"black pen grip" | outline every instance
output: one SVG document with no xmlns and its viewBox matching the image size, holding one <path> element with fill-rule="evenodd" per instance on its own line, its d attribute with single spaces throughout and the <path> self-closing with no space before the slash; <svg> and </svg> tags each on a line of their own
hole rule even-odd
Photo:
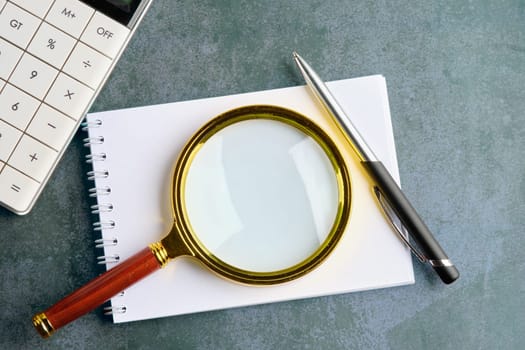
<svg viewBox="0 0 525 350">
<path fill-rule="evenodd" d="M 362 164 L 376 183 L 384 196 L 418 246 L 429 260 L 439 262 L 444 260 L 448 261 L 448 257 L 418 214 L 383 164 L 381 161 L 363 161 Z M 438 264 L 432 264 L 434 269 L 444 283 L 449 284 L 455 281 L 459 276 L 459 272 L 454 265 L 450 266 L 438 266 Z"/>
</svg>

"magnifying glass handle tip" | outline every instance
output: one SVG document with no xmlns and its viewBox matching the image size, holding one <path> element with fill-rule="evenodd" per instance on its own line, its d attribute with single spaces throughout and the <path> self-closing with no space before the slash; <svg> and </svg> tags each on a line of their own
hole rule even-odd
<svg viewBox="0 0 525 350">
<path fill-rule="evenodd" d="M 97 277 L 63 299 L 42 313 L 36 314 L 33 318 L 33 325 L 42 337 L 47 338 L 52 335 L 55 331 L 96 308 L 126 288 L 137 282 L 148 275 L 162 267 L 159 261 L 151 247 L 147 247 L 133 256 L 106 272 Z"/>
</svg>

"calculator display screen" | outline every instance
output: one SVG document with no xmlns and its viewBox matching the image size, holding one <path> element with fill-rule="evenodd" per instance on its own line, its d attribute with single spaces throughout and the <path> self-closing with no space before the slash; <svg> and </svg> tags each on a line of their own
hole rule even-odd
<svg viewBox="0 0 525 350">
<path fill-rule="evenodd" d="M 101 12 L 125 25 L 127 25 L 135 13 L 138 7 L 142 0 L 81 0 L 85 3 L 91 6 Z"/>
</svg>

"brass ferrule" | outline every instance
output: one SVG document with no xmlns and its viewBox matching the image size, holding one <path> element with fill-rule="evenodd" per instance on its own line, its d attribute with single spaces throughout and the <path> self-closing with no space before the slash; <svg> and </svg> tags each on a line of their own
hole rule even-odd
<svg viewBox="0 0 525 350">
<path fill-rule="evenodd" d="M 149 247 L 156 258 L 161 268 L 163 268 L 169 261 L 168 253 L 164 246 L 163 246 L 161 242 L 155 242 L 157 243 L 150 244 Z"/>
<path fill-rule="evenodd" d="M 55 330 L 51 323 L 47 317 L 44 313 L 39 313 L 33 317 L 33 324 L 36 329 L 40 335 L 44 338 L 48 338 L 49 337 L 53 334 Z"/>
</svg>

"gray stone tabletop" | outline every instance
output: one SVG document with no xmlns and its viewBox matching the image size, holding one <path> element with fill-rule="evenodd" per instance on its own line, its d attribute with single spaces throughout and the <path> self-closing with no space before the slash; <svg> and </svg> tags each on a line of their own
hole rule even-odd
<svg viewBox="0 0 525 350">
<path fill-rule="evenodd" d="M 156 0 L 91 110 L 96 111 L 192 99 L 304 84 L 293 65 L 290 53 L 295 49 L 308 59 L 326 81 L 380 73 L 386 76 L 402 185 L 462 274 L 457 282 L 447 287 L 426 267 L 414 261 L 415 285 L 114 325 L 99 309 L 72 323 L 47 340 L 42 340 L 31 326 L 31 316 L 99 274 L 87 191 L 90 184 L 85 179 L 83 132 L 79 130 L 31 214 L 20 217 L 0 208 L 0 349 L 432 349 L 522 349 L 525 342 L 525 98 L 525 1 L 344 1 L 340 0 L 266 1 L 190 1 Z"/>
</svg>

